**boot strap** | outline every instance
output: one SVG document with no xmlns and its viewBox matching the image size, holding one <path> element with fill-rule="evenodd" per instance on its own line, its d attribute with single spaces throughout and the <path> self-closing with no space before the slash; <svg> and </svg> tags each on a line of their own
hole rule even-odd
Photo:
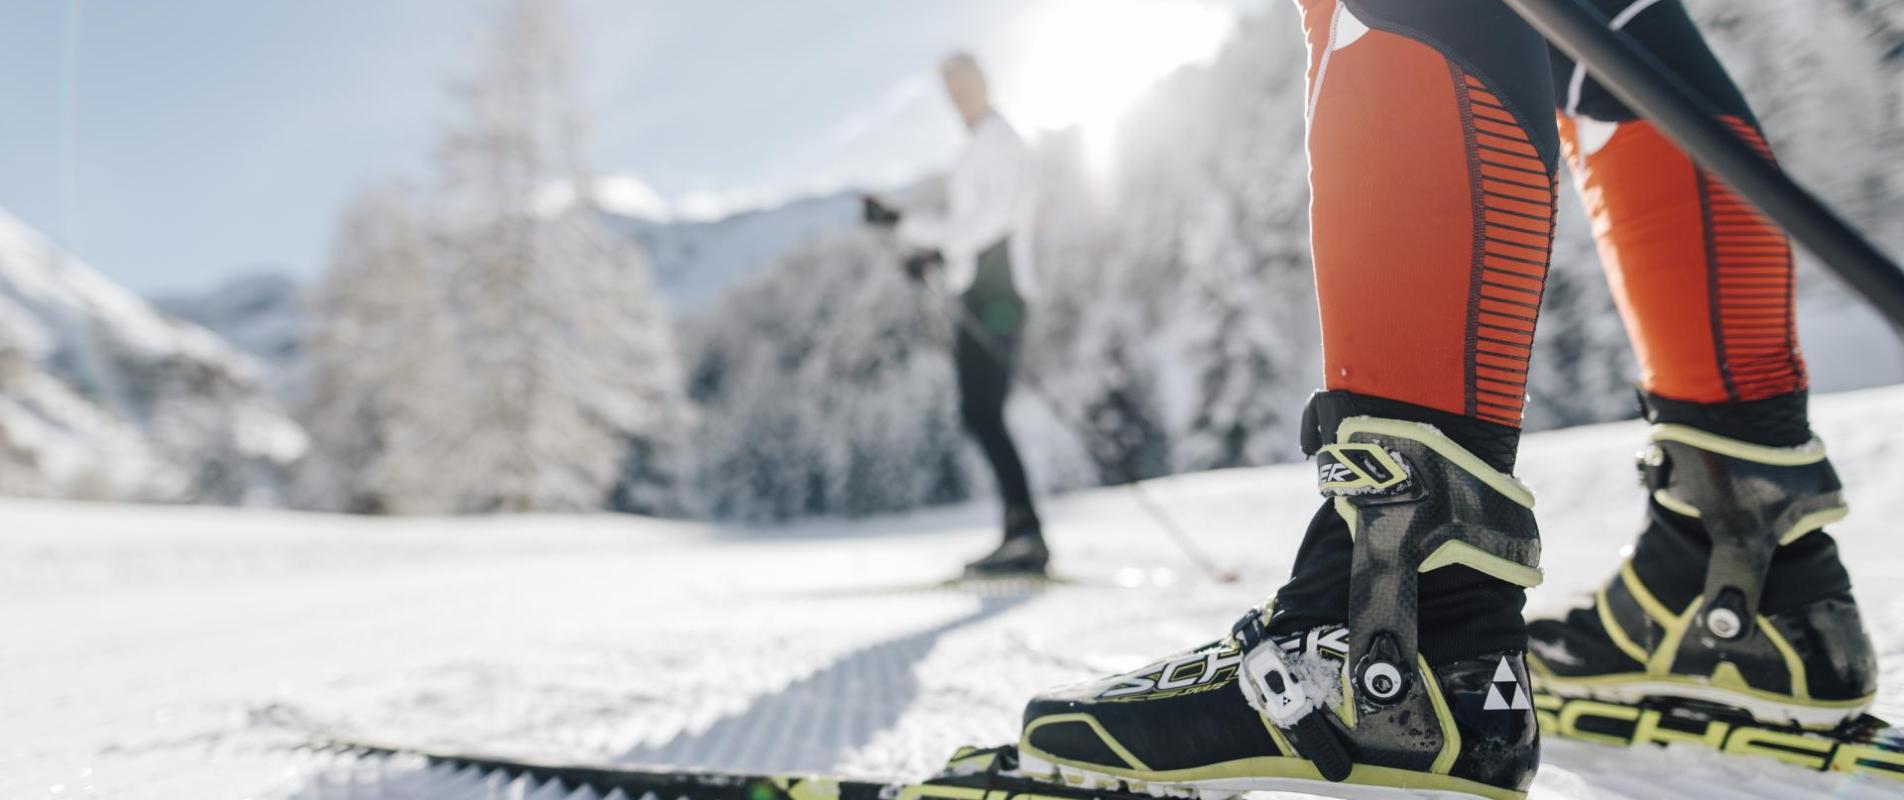
<svg viewBox="0 0 1904 800">
<path fill-rule="evenodd" d="M 1313 763 L 1322 777 L 1333 782 L 1344 781 L 1352 772 L 1354 761 L 1347 744 L 1330 723 L 1320 696 L 1310 691 L 1296 672 L 1281 658 L 1281 647 L 1267 636 L 1260 610 L 1253 609 L 1233 626 L 1233 635 L 1242 653 L 1240 685 L 1248 703 L 1272 725 L 1301 757 Z"/>
</svg>

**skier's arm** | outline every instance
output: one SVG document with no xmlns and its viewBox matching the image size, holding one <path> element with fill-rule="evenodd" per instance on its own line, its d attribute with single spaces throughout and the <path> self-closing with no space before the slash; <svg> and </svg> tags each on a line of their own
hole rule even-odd
<svg viewBox="0 0 1904 800">
<path fill-rule="evenodd" d="M 905 244 L 924 249 L 948 249 L 954 238 L 954 219 L 946 215 L 917 211 L 908 211 L 898 222 L 896 232 L 899 239 Z"/>
<path fill-rule="evenodd" d="M 914 246 L 942 250 L 952 271 L 968 271 L 976 254 L 1019 231 L 1032 189 L 1032 160 L 1026 146 L 1008 126 L 1001 123 L 983 126 L 948 179 L 948 213 L 943 216 L 927 213 L 907 212 L 897 231 L 902 240 Z M 955 274 L 954 284 L 963 283 Z"/>
</svg>

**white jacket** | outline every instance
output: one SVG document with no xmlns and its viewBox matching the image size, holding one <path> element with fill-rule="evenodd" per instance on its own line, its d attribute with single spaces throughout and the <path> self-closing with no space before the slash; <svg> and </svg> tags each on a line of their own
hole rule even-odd
<svg viewBox="0 0 1904 800">
<path fill-rule="evenodd" d="M 1030 299 L 1038 289 L 1034 271 L 1032 234 L 1036 208 L 1036 164 L 1028 146 L 1005 120 L 994 111 L 973 128 L 971 138 L 951 170 L 947 180 L 948 208 L 944 215 L 907 210 L 897 228 L 900 240 L 917 247 L 938 249 L 943 255 L 948 286 L 956 293 L 969 289 L 975 277 L 977 255 L 1009 236 L 1013 283 L 1021 296 Z"/>
</svg>

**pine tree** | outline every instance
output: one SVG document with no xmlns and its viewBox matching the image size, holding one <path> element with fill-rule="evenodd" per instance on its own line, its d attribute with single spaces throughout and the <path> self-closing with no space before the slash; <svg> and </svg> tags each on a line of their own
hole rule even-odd
<svg viewBox="0 0 1904 800">
<path fill-rule="evenodd" d="M 329 269 L 311 298 L 313 326 L 305 343 L 310 394 L 300 414 L 315 443 L 297 484 L 300 505 L 358 512 L 438 512 L 451 510 L 453 503 L 434 474 L 433 464 L 448 451 L 444 421 L 461 386 L 443 286 L 423 212 L 411 191 L 390 185 L 365 191 L 346 209 L 337 226 Z"/>
<path fill-rule="evenodd" d="M 869 234 L 856 232 L 823 236 L 782 256 L 759 281 L 737 288 L 690 328 L 694 394 L 704 416 L 695 441 L 706 456 L 701 478 L 713 512 L 725 517 L 781 519 L 817 513 L 871 513 L 963 498 L 971 491 L 971 477 L 959 455 L 965 444 L 957 416 L 949 347 L 950 322 L 932 297 L 899 274 L 899 254 Z"/>
<path fill-rule="evenodd" d="M 440 143 L 436 181 L 423 193 L 375 190 L 357 200 L 339 224 L 331 269 L 317 293 L 310 347 L 312 395 L 306 415 L 321 445 L 300 485 L 306 502 L 324 507 L 388 513 L 618 509 L 651 513 L 680 513 L 694 509 L 685 437 L 691 424 L 669 323 L 653 296 L 647 261 L 636 244 L 604 230 L 584 160 L 581 116 L 571 96 L 565 11 L 558 0 L 512 0 L 504 6 L 475 74 L 455 88 L 465 114 Z"/>
<path fill-rule="evenodd" d="M 457 316 L 462 368 L 468 380 L 463 412 L 454 417 L 451 480 L 465 509 L 514 511 L 599 508 L 613 499 L 625 508 L 674 511 L 686 414 L 666 322 L 652 303 L 646 263 L 631 243 L 618 242 L 600 230 L 584 157 L 582 119 L 572 95 L 567 20 L 560 0 L 514 0 L 506 5 L 481 67 L 459 90 L 466 117 L 440 147 L 441 238 Z M 553 195 L 569 200 L 556 211 L 537 201 Z"/>
</svg>

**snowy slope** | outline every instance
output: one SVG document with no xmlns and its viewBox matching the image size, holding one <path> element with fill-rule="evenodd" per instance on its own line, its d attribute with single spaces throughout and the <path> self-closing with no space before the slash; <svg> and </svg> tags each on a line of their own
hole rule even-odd
<svg viewBox="0 0 1904 800">
<path fill-rule="evenodd" d="M 166 317 L 12 217 L 0 211 L 0 494 L 103 497 L 118 499 L 190 499 L 235 503 L 269 487 L 274 471 L 298 456 L 304 447 L 303 433 L 266 395 L 258 366 L 203 328 Z"/>
<path fill-rule="evenodd" d="M 17 500 L 0 502 L 0 797 L 382 798 L 446 796 L 455 783 L 401 761 L 371 766 L 288 751 L 289 738 L 253 712 L 278 702 L 367 735 L 551 757 L 900 775 L 932 770 L 956 744 L 1010 739 L 1026 693 L 1212 638 L 1279 581 L 1315 500 L 1308 467 L 1293 465 L 1178 477 L 1153 484 L 1158 497 L 1192 526 L 1201 542 L 1245 571 L 1241 586 L 1203 584 L 1118 489 L 1055 498 L 1048 517 L 1061 569 L 1080 583 L 1035 595 L 991 597 L 890 589 L 930 582 L 985 546 L 991 510 L 974 505 L 858 522 L 743 531 L 606 516 L 387 520 L 194 508 L 157 509 Z M 1880 644 L 1885 686 L 1879 712 L 1904 717 L 1904 494 L 1904 386 L 1819 398 L 1817 427 L 1831 445 L 1857 511 L 1837 533 Z M 1631 422 L 1532 436 L 1526 446 L 1523 475 L 1539 489 L 1549 581 L 1531 599 L 1535 609 L 1557 609 L 1612 569 L 1639 513 L 1630 460 L 1642 430 Z M 1535 798 L 1878 797 L 1904 789 L 1690 752 L 1629 752 L 1550 742 Z"/>
<path fill-rule="evenodd" d="M 258 271 L 233 277 L 203 293 L 165 296 L 153 299 L 154 305 L 164 312 L 208 329 L 236 348 L 264 362 L 275 375 L 291 369 L 300 356 L 300 340 L 305 326 L 302 287 L 288 275 L 273 271 Z"/>
</svg>

